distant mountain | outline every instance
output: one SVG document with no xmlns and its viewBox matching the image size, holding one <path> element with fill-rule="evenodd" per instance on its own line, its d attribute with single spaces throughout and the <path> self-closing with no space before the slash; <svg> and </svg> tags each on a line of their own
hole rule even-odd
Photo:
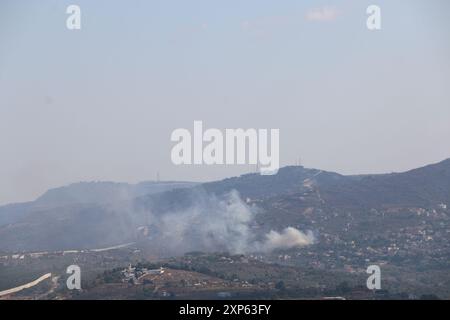
<svg viewBox="0 0 450 320">
<path fill-rule="evenodd" d="M 426 207 L 450 202 L 450 160 L 446 160 L 437 164 L 431 165 L 401 173 L 396 173 L 381 175 L 368 175 L 356 177 L 354 180 L 341 180 L 334 183 L 324 183 L 320 179 L 317 181 L 324 198 L 336 205 L 351 205 L 367 207 L 398 206 L 419 206 Z"/>
<path fill-rule="evenodd" d="M 150 195 L 137 198 L 136 201 L 137 206 L 141 208 L 151 208 L 155 211 L 161 212 L 181 209 L 191 205 L 197 198 L 196 194 L 202 193 L 218 195 L 222 195 L 234 190 L 238 191 L 243 200 L 249 199 L 265 199 L 277 196 L 283 195 L 300 193 L 308 189 L 307 181 L 316 181 L 320 174 L 320 181 L 324 182 L 345 181 L 353 181 L 353 179 L 336 173 L 323 171 L 315 169 L 309 169 L 299 166 L 281 168 L 276 175 L 261 175 L 257 173 L 245 174 L 238 177 L 233 177 L 218 181 L 206 183 L 196 186 L 188 190 L 179 190 L 177 189 L 155 196 Z"/>
<path fill-rule="evenodd" d="M 450 196 L 450 160 L 401 173 L 350 176 L 298 166 L 284 167 L 276 175 L 268 176 L 249 174 L 214 182 L 201 184 L 172 182 L 168 183 L 144 183 L 133 185 L 114 183 L 80 183 L 61 188 L 50 190 L 34 202 L 0 207 L 0 250 L 8 251 L 83 248 L 106 246 L 137 239 L 136 227 L 148 224 L 148 212 L 159 215 L 195 207 L 205 195 L 221 196 L 233 190 L 238 191 L 244 202 L 257 205 L 262 210 L 256 217 L 257 230 L 265 231 L 293 226 L 303 230 L 310 229 L 332 238 L 369 239 L 381 237 L 380 233 L 389 232 L 394 233 L 413 228 L 417 231 L 429 223 L 434 233 L 433 241 L 443 241 L 447 235 L 444 229 L 448 227 Z"/>
<path fill-rule="evenodd" d="M 0 234 L 6 230 L 11 230 L 13 224 L 36 219 L 41 220 L 44 225 L 53 226 L 49 221 L 45 221 L 44 217 L 53 214 L 60 217 L 62 212 L 71 212 L 75 215 L 89 207 L 94 211 L 109 205 L 130 201 L 136 197 L 162 192 L 178 188 L 188 188 L 198 184 L 193 182 L 172 181 L 160 182 L 147 181 L 134 184 L 107 182 L 81 182 L 62 187 L 49 190 L 34 201 L 23 203 L 19 203 L 0 206 Z"/>
<path fill-rule="evenodd" d="M 238 191 L 244 200 L 247 198 L 260 200 L 273 198 L 278 196 L 297 195 L 314 190 L 320 193 L 322 199 L 332 206 L 351 206 L 367 208 L 398 205 L 423 206 L 436 205 L 442 203 L 450 203 L 450 159 L 438 163 L 402 173 L 367 175 L 353 175 L 347 176 L 336 173 L 314 169 L 309 169 L 299 166 L 289 166 L 280 169 L 277 175 L 262 175 L 254 173 L 203 184 L 187 190 L 174 190 L 155 197 L 151 195 L 140 197 L 137 201 L 144 206 L 152 206 L 156 210 L 170 210 L 177 209 L 190 204 L 190 199 L 193 192 L 201 190 L 218 195 L 234 190 Z"/>
<path fill-rule="evenodd" d="M 192 182 L 156 182 L 149 181 L 136 184 L 119 183 L 111 182 L 83 182 L 71 184 L 67 186 L 52 189 L 46 192 L 35 201 L 35 204 L 42 205 L 58 205 L 81 204 L 93 203 L 100 204 L 115 201 L 127 200 L 131 198 L 157 193 L 179 188 L 191 187 L 197 184 Z"/>
<path fill-rule="evenodd" d="M 176 212 L 182 215 L 186 208 L 198 208 L 207 194 L 219 198 L 232 190 L 237 190 L 246 204 L 260 208 L 251 226 L 253 234 L 264 235 L 273 230 L 282 230 L 287 227 L 294 227 L 300 230 L 312 230 L 316 235 L 318 240 L 314 250 L 330 250 L 339 261 L 339 254 L 352 257 L 359 263 L 364 262 L 367 257 L 371 259 L 394 259 L 410 265 L 419 259 L 421 268 L 438 266 L 442 268 L 449 267 L 450 253 L 450 159 L 446 161 L 401 173 L 344 176 L 336 173 L 294 166 L 281 168 L 277 175 L 269 176 L 251 174 L 204 184 L 188 189 L 170 191 L 156 195 L 150 195 L 137 198 L 135 204 L 136 211 L 157 213 L 162 216 Z M 336 265 L 335 259 L 331 264 Z"/>
</svg>

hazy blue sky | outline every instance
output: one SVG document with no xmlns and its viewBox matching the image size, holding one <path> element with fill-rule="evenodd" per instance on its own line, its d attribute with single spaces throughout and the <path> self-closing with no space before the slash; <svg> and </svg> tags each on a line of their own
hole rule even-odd
<svg viewBox="0 0 450 320">
<path fill-rule="evenodd" d="M 162 179 L 211 180 L 250 171 L 250 166 L 174 166 L 170 159 L 170 133 L 181 126 L 192 130 L 193 120 L 203 120 L 205 127 L 226 128 L 280 128 L 281 165 L 293 164 L 300 155 L 305 166 L 347 173 L 368 173 L 400 171 L 450 158 L 450 1 L 340 1 L 248 0 L 80 1 L 43 0 L 35 1 L 0 0 L 0 203 L 30 200 L 52 187 L 85 180 L 139 181 L 153 179 L 158 170 Z M 66 27 L 66 6 L 77 3 L 82 9 L 82 31 L 69 31 Z M 378 4 L 382 10 L 382 30 L 373 32 L 366 29 L 366 9 L 369 4 Z M 329 14 L 321 19 L 308 19 L 310 11 L 328 7 Z"/>
</svg>

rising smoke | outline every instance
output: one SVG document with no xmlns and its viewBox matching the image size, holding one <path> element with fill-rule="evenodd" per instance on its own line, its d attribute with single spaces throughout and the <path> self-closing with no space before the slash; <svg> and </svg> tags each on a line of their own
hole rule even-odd
<svg viewBox="0 0 450 320">
<path fill-rule="evenodd" d="M 260 251 L 264 251 L 268 252 L 272 251 L 276 249 L 287 249 L 295 247 L 300 247 L 309 245 L 313 243 L 315 238 L 311 231 L 307 231 L 306 234 L 292 227 L 287 227 L 280 233 L 272 230 L 265 235 L 266 239 L 260 246 Z"/>
<path fill-rule="evenodd" d="M 190 208 L 157 214 L 150 214 L 150 228 L 149 237 L 156 246 L 163 247 L 168 254 L 181 254 L 191 251 L 203 251 L 207 252 L 218 251 L 225 251 L 235 254 L 254 252 L 268 252 L 278 249 L 286 249 L 305 246 L 314 243 L 314 237 L 311 232 L 304 233 L 292 227 L 288 227 L 280 233 L 273 230 L 262 236 L 255 233 L 256 227 L 255 217 L 260 209 L 253 205 L 248 205 L 242 201 L 239 195 L 235 190 L 222 196 L 216 196 L 202 192 L 196 195 Z"/>
</svg>

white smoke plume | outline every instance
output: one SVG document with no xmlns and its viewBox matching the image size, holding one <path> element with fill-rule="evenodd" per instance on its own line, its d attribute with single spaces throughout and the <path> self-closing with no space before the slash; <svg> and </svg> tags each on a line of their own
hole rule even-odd
<svg viewBox="0 0 450 320">
<path fill-rule="evenodd" d="M 235 254 L 254 252 L 269 252 L 274 250 L 305 246 L 314 242 L 313 234 L 309 232 L 305 234 L 291 226 L 279 233 L 272 230 L 263 237 L 264 241 L 258 241 L 257 236 L 251 227 L 255 222 L 255 217 L 258 212 L 258 207 L 250 206 L 243 202 L 235 190 L 223 196 L 219 197 L 208 194 L 197 194 L 193 205 L 187 209 L 155 215 L 153 213 L 150 219 L 151 230 L 149 234 L 154 244 L 170 254 L 181 254 L 191 251 L 203 251 L 207 252 L 218 251 L 225 251 Z"/>
<path fill-rule="evenodd" d="M 304 233 L 292 227 L 286 227 L 281 233 L 271 230 L 266 236 L 266 241 L 261 245 L 260 250 L 263 251 L 272 251 L 276 249 L 288 249 L 296 247 L 301 247 L 309 245 L 315 242 L 314 234 L 310 231 Z"/>
</svg>

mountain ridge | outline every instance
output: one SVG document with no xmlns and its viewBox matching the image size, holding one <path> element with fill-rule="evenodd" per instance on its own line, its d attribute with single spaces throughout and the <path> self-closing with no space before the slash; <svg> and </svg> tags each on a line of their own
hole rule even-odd
<svg viewBox="0 0 450 320">
<path fill-rule="evenodd" d="M 91 187 L 108 186 L 96 202 L 92 202 L 92 188 L 80 193 L 90 195 L 80 201 L 72 201 L 78 197 L 66 199 L 65 187 L 47 192 L 35 202 L 18 205 L 9 205 L 0 207 L 0 250 L 10 251 L 85 248 L 107 246 L 139 239 L 140 233 L 136 230 L 148 224 L 148 213 L 159 216 L 190 210 L 203 202 L 205 198 L 215 197 L 220 200 L 235 189 L 245 203 L 260 206 L 263 213 L 257 215 L 256 225 L 267 231 L 271 228 L 283 228 L 293 225 L 303 229 L 307 228 L 321 230 L 322 226 L 314 224 L 312 217 L 316 216 L 326 224 L 329 216 L 337 215 L 336 226 L 341 225 L 348 220 L 346 215 L 352 215 L 362 225 L 364 221 L 375 219 L 374 225 L 382 222 L 378 216 L 379 212 L 400 212 L 398 216 L 411 216 L 411 221 L 404 221 L 405 225 L 417 224 L 421 217 L 415 213 L 424 210 L 432 215 L 437 212 L 439 220 L 446 215 L 450 202 L 450 158 L 437 163 L 399 173 L 368 175 L 346 175 L 298 166 L 281 167 L 277 175 L 266 176 L 253 173 L 202 184 L 190 183 L 181 188 L 176 184 L 163 184 L 163 191 L 146 193 L 142 190 L 150 190 L 153 184 L 125 192 L 125 199 L 118 197 L 105 201 L 112 194 L 121 194 L 123 185 L 109 182 L 103 183 L 80 183 L 74 187 Z M 112 185 L 115 192 L 108 191 Z M 334 225 L 326 226 L 334 230 Z"/>
</svg>

